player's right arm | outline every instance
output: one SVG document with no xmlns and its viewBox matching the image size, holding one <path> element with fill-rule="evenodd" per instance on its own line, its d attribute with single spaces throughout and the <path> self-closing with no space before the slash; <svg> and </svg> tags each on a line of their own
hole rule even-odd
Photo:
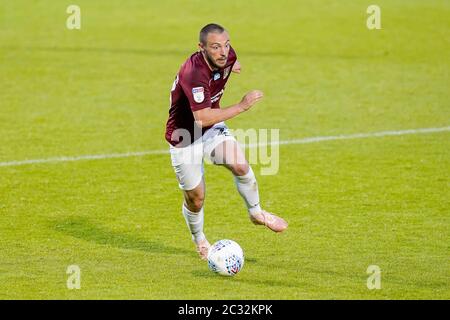
<svg viewBox="0 0 450 320">
<path fill-rule="evenodd" d="M 263 97 L 263 93 L 258 90 L 253 90 L 246 94 L 239 103 L 222 109 L 221 108 L 213 109 L 210 107 L 204 108 L 193 112 L 194 117 L 196 124 L 200 127 L 208 127 L 220 122 L 225 121 L 234 117 L 248 110 Z"/>
</svg>

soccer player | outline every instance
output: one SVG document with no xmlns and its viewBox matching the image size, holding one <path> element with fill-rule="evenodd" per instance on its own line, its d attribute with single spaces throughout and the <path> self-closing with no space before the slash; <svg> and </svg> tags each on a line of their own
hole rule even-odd
<svg viewBox="0 0 450 320">
<path fill-rule="evenodd" d="M 206 259 L 210 245 L 203 232 L 204 218 L 203 204 L 205 196 L 205 183 L 203 177 L 203 159 L 209 159 L 212 163 L 222 165 L 231 171 L 234 176 L 235 184 L 247 207 L 250 220 L 257 225 L 264 225 L 273 231 L 280 232 L 284 231 L 288 225 L 285 220 L 261 208 L 256 178 L 236 140 L 230 133 L 224 121 L 232 118 L 248 110 L 263 97 L 263 92 L 256 90 L 251 91 L 245 95 L 239 103 L 221 109 L 219 105 L 226 83 L 232 72 L 240 74 L 241 68 L 235 52 L 231 46 L 228 32 L 221 26 L 217 24 L 209 24 L 201 29 L 199 37 L 199 50 L 190 56 L 181 67 L 174 81 L 171 92 L 171 104 L 166 129 L 165 139 L 169 142 L 172 165 L 184 196 L 182 211 L 193 240 L 202 259 Z"/>
</svg>

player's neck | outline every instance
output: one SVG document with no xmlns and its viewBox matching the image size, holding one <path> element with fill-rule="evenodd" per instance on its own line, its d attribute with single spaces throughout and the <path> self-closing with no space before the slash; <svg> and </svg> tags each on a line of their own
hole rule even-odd
<svg viewBox="0 0 450 320">
<path fill-rule="evenodd" d="M 201 52 L 202 56 L 210 70 L 213 71 L 219 70 L 219 68 L 211 66 L 211 65 L 208 60 L 204 52 Z"/>
</svg>

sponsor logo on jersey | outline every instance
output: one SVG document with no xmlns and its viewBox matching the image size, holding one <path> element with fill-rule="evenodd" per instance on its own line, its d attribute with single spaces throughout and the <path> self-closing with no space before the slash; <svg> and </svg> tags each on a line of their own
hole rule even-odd
<svg viewBox="0 0 450 320">
<path fill-rule="evenodd" d="M 204 101 L 204 88 L 202 87 L 194 87 L 196 88 L 192 88 L 192 92 L 193 96 L 195 102 L 200 103 Z"/>
<path fill-rule="evenodd" d="M 231 66 L 228 67 L 224 70 L 223 79 L 226 79 L 230 72 Z"/>
</svg>

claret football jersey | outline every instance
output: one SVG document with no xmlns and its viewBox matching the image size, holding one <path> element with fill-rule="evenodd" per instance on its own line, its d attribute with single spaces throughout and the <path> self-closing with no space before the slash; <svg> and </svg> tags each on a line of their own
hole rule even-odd
<svg viewBox="0 0 450 320">
<path fill-rule="evenodd" d="M 184 147 L 192 143 L 202 135 L 210 127 L 198 128 L 194 120 L 193 112 L 206 108 L 220 108 L 219 104 L 225 88 L 226 83 L 231 73 L 232 68 L 237 59 L 235 51 L 230 47 L 228 58 L 226 66 L 220 69 L 212 71 L 205 60 L 201 52 L 197 52 L 191 55 L 184 63 L 181 67 L 176 77 L 171 90 L 169 116 L 166 126 L 165 138 L 172 146 Z M 183 141 L 185 134 L 179 134 L 179 132 L 189 132 L 190 137 L 189 141 Z"/>
</svg>

